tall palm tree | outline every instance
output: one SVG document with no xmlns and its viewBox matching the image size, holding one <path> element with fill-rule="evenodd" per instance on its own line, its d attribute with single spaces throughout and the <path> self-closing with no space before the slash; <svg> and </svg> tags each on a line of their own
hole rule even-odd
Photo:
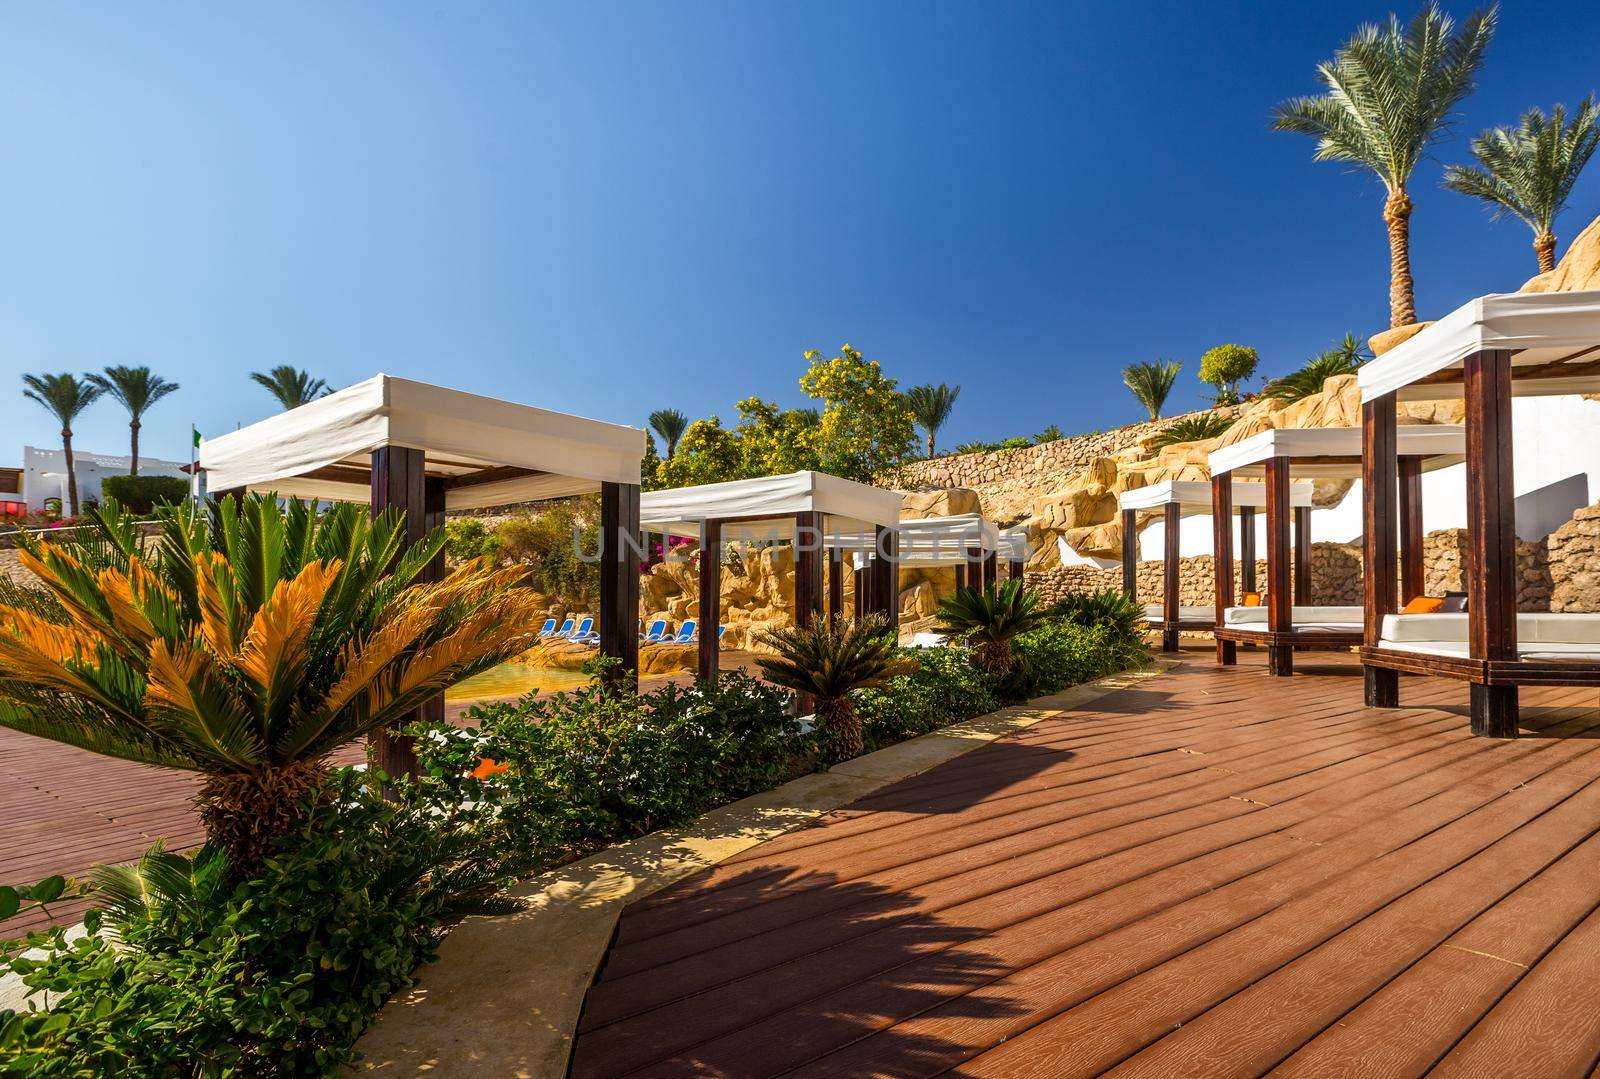
<svg viewBox="0 0 1600 1079">
<path fill-rule="evenodd" d="M 144 412 L 161 399 L 179 389 L 179 385 L 152 374 L 149 367 L 110 366 L 101 374 L 87 375 L 90 382 L 122 404 L 130 414 L 131 444 L 130 475 L 138 475 L 139 451 L 139 436 Z"/>
<path fill-rule="evenodd" d="M 252 380 L 266 389 L 278 400 L 286 411 L 301 406 L 328 394 L 329 388 L 324 380 L 312 378 L 308 372 L 289 365 L 280 365 L 271 369 L 269 373 L 252 372 L 250 376 Z"/>
<path fill-rule="evenodd" d="M 666 459 L 671 460 L 674 456 L 678 443 L 689 425 L 689 418 L 676 409 L 660 409 L 651 413 L 648 422 L 652 430 L 662 438 L 666 448 Z"/>
<path fill-rule="evenodd" d="M 938 431 L 947 421 L 959 396 L 961 386 L 937 385 L 921 385 L 913 387 L 905 392 L 905 399 L 916 423 L 925 431 L 927 438 L 927 454 L 930 459 L 935 455 L 935 438 Z"/>
<path fill-rule="evenodd" d="M 1555 269 L 1557 238 L 1551 226 L 1563 209 L 1580 173 L 1600 143 L 1600 107 L 1593 93 L 1581 103 L 1568 124 L 1565 105 L 1554 106 L 1548 119 L 1538 107 L 1525 112 L 1516 128 L 1498 127 L 1475 137 L 1471 149 L 1481 167 L 1454 165 L 1446 167 L 1443 184 L 1446 188 L 1491 203 L 1496 219 L 1510 213 L 1524 221 L 1535 232 L 1533 244 L 1541 273 Z"/>
<path fill-rule="evenodd" d="M 1125 367 L 1122 372 L 1124 383 L 1148 411 L 1150 419 L 1157 419 L 1170 393 L 1183 366 L 1182 361 L 1168 361 L 1159 360 L 1152 362 L 1138 362 Z"/>
<path fill-rule="evenodd" d="M 72 423 L 104 390 L 87 379 L 82 380 L 69 373 L 39 375 L 26 374 L 22 376 L 25 386 L 24 395 L 48 409 L 60 421 L 68 488 L 70 516 L 77 516 L 79 512 L 79 500 L 72 443 Z"/>
<path fill-rule="evenodd" d="M 1414 207 L 1406 188 L 1411 174 L 1428 147 L 1449 132 L 1456 107 L 1470 92 L 1496 24 L 1498 7 L 1485 8 L 1466 18 L 1457 34 L 1453 20 L 1429 0 L 1419 14 L 1404 28 L 1393 14 L 1385 26 L 1365 25 L 1316 72 L 1328 93 L 1286 100 L 1274 110 L 1275 129 L 1311 135 L 1319 140 L 1313 160 L 1346 162 L 1370 170 L 1385 184 L 1388 194 L 1384 209 L 1391 254 L 1391 325 L 1397 327 L 1417 322 L 1409 249 L 1409 221 Z"/>
</svg>

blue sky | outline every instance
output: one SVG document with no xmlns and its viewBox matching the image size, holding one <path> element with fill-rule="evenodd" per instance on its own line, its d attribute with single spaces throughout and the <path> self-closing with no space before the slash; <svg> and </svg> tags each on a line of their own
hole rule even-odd
<svg viewBox="0 0 1600 1079">
<path fill-rule="evenodd" d="M 94 370 L 111 363 L 148 363 L 184 387 L 147 418 L 145 453 L 186 459 L 189 423 L 215 434 L 273 411 L 246 373 L 290 362 L 342 386 L 380 370 L 638 426 L 656 406 L 732 418 L 734 401 L 751 393 L 798 405 L 803 350 L 852 343 L 901 380 L 964 386 L 944 442 L 1117 425 L 1139 417 L 1118 373 L 1131 360 L 1186 359 L 1175 406 L 1199 403 L 1198 355 L 1224 340 L 1258 346 L 1268 374 L 1288 370 L 1350 329 L 1364 335 L 1387 326 L 1387 259 L 1379 184 L 1311 160 L 1312 141 L 1268 130 L 1273 103 L 1313 89 L 1313 65 L 1385 4 L 961 4 L 900 1 L 868 4 L 275 4 L 12 4 L 0 24 L 0 383 L 10 387 L 0 464 L 17 462 L 22 444 L 55 445 L 55 423 L 19 394 L 21 372 Z M 1478 91 L 1440 161 L 1462 160 L 1470 133 L 1599 88 L 1600 4 L 1508 3 Z M 1529 231 L 1437 187 L 1438 161 L 1415 177 L 1414 255 L 1422 314 L 1435 317 L 1476 294 L 1517 288 L 1534 270 Z M 77 424 L 81 448 L 123 452 L 126 416 L 104 402 Z M 1565 242 L 1600 211 L 1600 163 L 1587 173 L 1558 229 Z"/>
</svg>

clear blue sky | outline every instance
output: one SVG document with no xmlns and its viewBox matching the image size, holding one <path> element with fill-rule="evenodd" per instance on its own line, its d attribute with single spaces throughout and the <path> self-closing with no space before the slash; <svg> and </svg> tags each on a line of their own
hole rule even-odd
<svg viewBox="0 0 1600 1079">
<path fill-rule="evenodd" d="M 1288 370 L 1350 328 L 1364 335 L 1387 325 L 1387 257 L 1377 183 L 1310 160 L 1312 141 L 1268 130 L 1273 103 L 1314 89 L 1313 65 L 1386 4 L 960 4 L 900 3 L 324 4 L 10 4 L 0 35 L 0 379 L 7 388 L 0 463 L 16 463 L 22 444 L 55 445 L 55 424 L 20 393 L 19 374 L 146 362 L 184 387 L 148 417 L 145 452 L 184 460 L 190 421 L 215 434 L 273 410 L 245 373 L 289 362 L 341 386 L 381 370 L 638 426 L 655 406 L 732 418 L 734 400 L 753 393 L 798 405 L 802 350 L 854 343 L 902 382 L 955 381 L 964 391 L 945 441 L 1124 424 L 1138 414 L 1117 373 L 1130 360 L 1187 359 L 1176 405 L 1199 402 L 1198 354 L 1224 340 L 1257 345 L 1268 374 Z M 1507 4 L 1480 86 L 1442 160 L 1463 160 L 1466 135 L 1599 88 L 1600 5 L 1584 0 Z M 1414 253 L 1422 314 L 1432 318 L 1481 292 L 1514 289 L 1534 270 L 1529 231 L 1439 188 L 1436 161 L 1415 177 Z M 124 453 L 125 415 L 105 402 L 78 424 L 81 448 Z M 1600 211 L 1600 162 L 1585 176 L 1559 229 L 1565 242 Z"/>
</svg>

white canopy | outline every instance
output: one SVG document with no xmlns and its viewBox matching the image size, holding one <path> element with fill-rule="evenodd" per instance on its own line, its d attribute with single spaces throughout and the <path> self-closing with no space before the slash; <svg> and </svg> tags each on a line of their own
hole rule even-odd
<svg viewBox="0 0 1600 1079">
<path fill-rule="evenodd" d="M 978 513 L 903 521 L 894 528 L 897 538 L 897 563 L 903 567 L 952 565 L 968 562 L 974 549 L 1001 560 L 1026 560 L 1027 529 L 1017 528 L 1003 533 Z M 870 535 L 863 539 L 858 533 L 828 536 L 826 546 L 855 551 L 855 565 L 860 569 L 873 545 Z"/>
<path fill-rule="evenodd" d="M 641 495 L 641 525 L 642 529 L 698 539 L 702 522 L 713 519 L 732 523 L 724 525 L 724 538 L 785 539 L 793 536 L 795 514 L 814 511 L 824 515 L 824 533 L 870 537 L 875 526 L 897 526 L 902 496 L 896 492 L 810 470 L 790 474 L 648 492 Z"/>
<path fill-rule="evenodd" d="M 1263 475 L 1265 462 L 1272 457 L 1293 458 L 1292 473 L 1299 478 L 1326 479 L 1359 478 L 1362 472 L 1362 430 L 1358 428 L 1272 429 L 1212 452 L 1207 459 L 1212 474 Z M 1424 472 L 1462 462 L 1465 451 L 1465 428 L 1459 425 L 1402 425 L 1397 428 L 1397 455 L 1422 457 Z"/>
<path fill-rule="evenodd" d="M 1486 349 L 1513 350 L 1513 393 L 1519 395 L 1555 395 L 1600 392 L 1600 370 L 1592 361 L 1600 360 L 1600 291 L 1492 294 L 1473 300 L 1361 368 L 1358 377 L 1364 402 L 1395 391 L 1402 400 L 1461 396 L 1459 377 L 1441 382 L 1421 381 L 1442 372 L 1460 367 L 1465 357 Z M 1537 378 L 1518 378 L 1518 369 L 1544 367 Z M 1573 367 L 1572 375 L 1565 375 L 1559 367 Z"/>
<path fill-rule="evenodd" d="M 204 440 L 198 457 L 211 491 L 245 488 L 295 497 L 370 503 L 371 451 L 387 446 L 425 450 L 427 474 L 445 477 L 448 511 L 595 492 L 602 482 L 638 484 L 645 437 L 640 430 L 380 374 L 335 393 L 228 434 Z"/>
<path fill-rule="evenodd" d="M 1184 515 L 1208 515 L 1213 507 L 1211 483 L 1206 481 L 1164 481 L 1159 483 L 1124 492 L 1119 497 L 1120 507 L 1125 510 L 1154 510 L 1176 502 Z M 1235 481 L 1232 485 L 1232 501 L 1235 509 L 1265 507 L 1266 484 L 1259 482 Z M 1311 482 L 1296 482 L 1291 485 L 1291 506 L 1308 507 L 1312 505 L 1314 486 Z"/>
<path fill-rule="evenodd" d="M 1021 526 L 1006 530 L 1000 534 L 998 556 L 1001 561 L 1026 561 L 1029 556 L 1029 541 L 1027 529 Z"/>
</svg>

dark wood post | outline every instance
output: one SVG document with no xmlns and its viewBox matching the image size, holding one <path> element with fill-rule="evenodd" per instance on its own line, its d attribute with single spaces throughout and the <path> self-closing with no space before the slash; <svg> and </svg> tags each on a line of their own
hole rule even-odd
<svg viewBox="0 0 1600 1079">
<path fill-rule="evenodd" d="M 1424 532 L 1422 502 L 1422 458 L 1415 456 L 1407 456 L 1398 458 L 1398 504 L 1400 567 L 1400 581 L 1399 602 L 1402 607 L 1413 599 L 1426 594 L 1423 553 L 1424 547 Z"/>
<path fill-rule="evenodd" d="M 427 487 L 425 480 L 425 452 L 418 449 L 384 446 L 371 453 L 371 513 L 374 518 L 392 508 L 402 515 L 406 547 L 416 543 L 427 534 L 428 522 Z M 369 735 L 368 742 L 375 767 L 391 776 L 417 776 L 418 772 L 413 738 L 380 730 Z M 394 724 L 398 728 L 436 713 L 442 719 L 442 696 L 436 705 L 431 700 Z"/>
<path fill-rule="evenodd" d="M 1463 364 L 1466 428 L 1468 541 L 1466 583 L 1468 595 L 1469 656 L 1494 663 L 1518 659 L 1516 614 L 1517 588 L 1513 476 L 1510 350 L 1486 350 L 1467 356 Z M 1474 682 L 1471 686 L 1471 721 L 1474 734 L 1506 738 L 1517 737 L 1519 722 L 1517 686 Z"/>
<path fill-rule="evenodd" d="M 1268 565 L 1267 609 L 1269 633 L 1290 633 L 1293 629 L 1290 536 L 1290 487 L 1289 458 L 1274 456 L 1266 460 L 1267 561 Z M 1271 675 L 1288 676 L 1293 672 L 1293 644 L 1270 643 L 1268 647 L 1268 668 Z"/>
<path fill-rule="evenodd" d="M 997 554 L 993 551 L 989 551 L 982 560 L 982 568 L 984 580 L 986 587 L 996 587 L 998 583 L 998 563 Z"/>
<path fill-rule="evenodd" d="M 1167 652 L 1178 652 L 1180 645 L 1178 623 L 1180 619 L 1180 594 L 1179 564 L 1181 521 L 1181 506 L 1176 502 L 1168 502 L 1164 508 L 1163 607 L 1163 622 L 1162 649 Z"/>
<path fill-rule="evenodd" d="M 605 482 L 601 486 L 601 534 L 599 648 L 601 654 L 621 661 L 613 677 L 637 685 L 640 576 L 640 485 Z"/>
<path fill-rule="evenodd" d="M 1137 580 L 1138 547 L 1137 530 L 1137 510 L 1125 509 L 1121 513 L 1122 529 L 1122 581 L 1124 594 L 1131 600 L 1138 601 Z"/>
<path fill-rule="evenodd" d="M 1008 580 L 1023 580 L 1025 575 L 1025 564 L 1024 560 L 1013 559 L 1008 561 Z"/>
<path fill-rule="evenodd" d="M 827 582 L 828 598 L 827 609 L 829 620 L 838 621 L 844 617 L 843 591 L 843 551 L 836 547 L 828 551 L 828 578 Z"/>
<path fill-rule="evenodd" d="M 1215 583 L 1215 626 L 1220 629 L 1224 624 L 1225 610 L 1234 605 L 1234 562 L 1232 537 L 1233 487 L 1231 474 L 1212 477 L 1212 501 Z M 1216 656 L 1218 664 L 1231 665 L 1236 663 L 1236 642 L 1218 639 L 1216 643 Z"/>
<path fill-rule="evenodd" d="M 1396 610 L 1397 446 L 1396 398 L 1392 393 L 1363 404 L 1363 570 L 1364 644 L 1375 648 L 1381 639 L 1382 619 Z M 1399 706 L 1398 677 L 1398 671 L 1364 664 L 1364 700 L 1369 707 L 1392 708 Z"/>
<path fill-rule="evenodd" d="M 1259 592 L 1257 577 L 1256 507 L 1246 506 L 1239 509 L 1240 542 L 1239 547 L 1239 569 L 1241 589 L 1246 592 Z"/>
<path fill-rule="evenodd" d="M 874 556 L 871 552 L 865 552 L 859 565 L 852 563 L 852 578 L 854 589 L 853 603 L 855 620 L 858 624 L 872 608 L 869 598 L 873 574 L 872 568 Z"/>
<path fill-rule="evenodd" d="M 697 659 L 697 674 L 700 679 L 713 679 L 718 675 L 720 666 L 720 643 L 717 628 L 720 624 L 720 578 L 723 549 L 722 538 L 722 522 L 718 520 L 707 520 L 702 523 L 699 571 L 699 621 Z"/>
<path fill-rule="evenodd" d="M 1292 508 L 1294 534 L 1293 603 L 1302 605 L 1311 603 L 1311 506 L 1297 506 Z"/>
<path fill-rule="evenodd" d="M 983 555 L 981 549 L 977 547 L 968 547 L 966 552 L 967 558 L 965 563 L 967 580 L 972 588 L 982 591 L 986 585 L 983 561 Z"/>
<path fill-rule="evenodd" d="M 959 590 L 965 589 L 968 585 L 967 561 L 964 556 L 961 560 L 953 564 L 956 588 Z"/>
<path fill-rule="evenodd" d="M 822 515 L 814 510 L 796 513 L 796 530 L 794 551 L 796 572 L 795 577 L 795 623 L 802 628 L 810 627 L 823 612 L 823 570 L 824 552 L 822 548 Z"/>
<path fill-rule="evenodd" d="M 875 591 L 891 632 L 898 635 L 899 619 L 899 586 L 898 531 L 894 528 L 880 525 L 875 527 L 875 547 L 881 554 L 875 567 L 878 575 L 875 584 Z"/>
</svg>

